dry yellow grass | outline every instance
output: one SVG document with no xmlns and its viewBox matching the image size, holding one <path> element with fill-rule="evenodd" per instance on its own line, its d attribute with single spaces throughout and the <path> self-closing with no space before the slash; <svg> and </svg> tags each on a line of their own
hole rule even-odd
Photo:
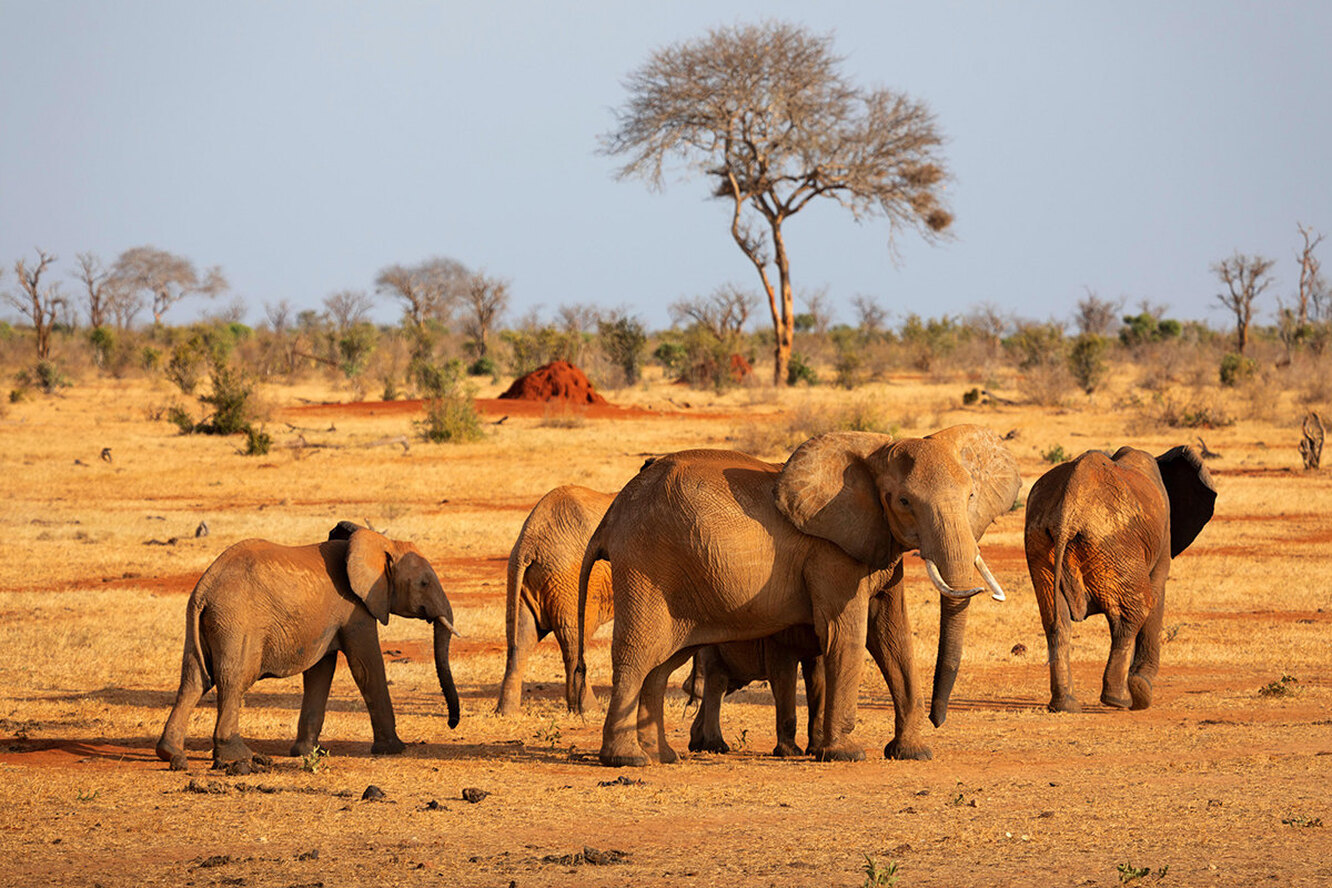
<svg viewBox="0 0 1332 888">
<path fill-rule="evenodd" d="M 1152 710 L 1050 716 L 1043 638 L 1021 554 L 1022 511 L 1002 516 L 983 543 L 1010 602 L 976 602 L 949 723 L 932 734 L 934 762 L 884 762 L 876 752 L 891 734 L 892 706 L 872 664 L 862 687 L 859 728 L 870 760 L 845 766 L 774 760 L 771 699 L 760 686 L 736 693 L 723 708 L 725 732 L 740 751 L 627 774 L 643 785 L 599 786 L 618 775 L 588 760 L 600 742 L 600 721 L 563 712 L 561 660 L 548 642 L 531 659 L 526 714 L 506 720 L 491 715 L 503 666 L 503 560 L 528 510 L 547 489 L 566 482 L 614 491 L 649 455 L 690 447 L 743 447 L 779 459 L 796 436 L 853 419 L 916 434 L 962 421 L 1010 431 L 1027 488 L 1048 467 L 1041 454 L 1060 444 L 1068 454 L 1131 443 L 1157 453 L 1196 434 L 1159 425 L 1126 371 L 1107 392 L 1051 411 L 1007 404 L 963 410 L 960 396 L 974 380 L 903 377 L 857 390 L 745 388 L 717 395 L 653 383 L 608 395 L 613 402 L 673 413 L 559 423 L 516 413 L 474 445 L 365 446 L 412 430 L 409 412 L 292 409 L 339 396 L 319 384 L 265 390 L 276 447 L 267 457 L 240 457 L 233 440 L 183 436 L 153 415 L 172 395 L 142 382 L 97 381 L 9 406 L 0 417 L 0 532 L 0 855 L 9 862 L 3 885 L 314 884 L 861 885 L 864 856 L 899 862 L 900 885 L 1117 885 L 1119 863 L 1170 869 L 1164 884 L 1332 883 L 1332 583 L 1332 473 L 1303 474 L 1295 448 L 1301 391 L 1267 393 L 1261 417 L 1205 433 L 1220 494 L 1216 518 L 1171 570 L 1162 670 Z M 442 574 L 463 633 L 453 656 L 465 719 L 450 733 L 431 666 L 426 625 L 397 619 L 381 632 L 406 756 L 371 759 L 369 721 L 345 668 L 338 670 L 323 737 L 332 754 L 315 774 L 280 756 L 274 773 L 236 780 L 206 771 L 212 714 L 208 699 L 191 721 L 192 774 L 170 773 L 151 753 L 178 679 L 185 592 L 225 546 L 252 535 L 293 543 L 319 540 L 339 518 L 365 520 L 420 545 Z M 281 756 L 293 737 L 300 681 L 263 681 L 249 693 L 241 729 L 258 749 Z M 1095 701 L 1109 641 L 1103 620 L 1075 626 L 1073 674 L 1084 705 Z M 928 680 L 937 626 L 937 599 L 913 559 L 907 573 L 919 664 Z M 558 861 L 586 847 L 627 851 L 627 861 L 606 867 Z M 603 699 L 609 678 L 605 628 L 591 648 L 589 668 Z M 689 724 L 676 691 L 667 711 L 674 745 L 683 750 Z M 1198 391 L 1243 418 L 1252 393 Z M 1285 673 L 1297 679 L 1285 697 L 1257 693 Z M 388 803 L 358 801 L 369 783 L 383 787 Z M 474 806 L 458 796 L 473 785 L 493 794 Z M 325 448 L 287 448 L 299 435 Z M 1018 401 L 1015 381 L 997 395 Z"/>
</svg>

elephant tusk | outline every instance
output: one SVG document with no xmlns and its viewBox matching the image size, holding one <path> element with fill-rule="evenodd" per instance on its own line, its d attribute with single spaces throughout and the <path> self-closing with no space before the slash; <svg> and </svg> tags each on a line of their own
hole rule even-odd
<svg viewBox="0 0 1332 888">
<path fill-rule="evenodd" d="M 986 587 L 982 586 L 964 590 L 956 590 L 949 586 L 943 579 L 935 563 L 929 559 L 925 559 L 927 574 L 938 591 L 945 596 L 957 599 L 968 599 L 977 594 L 987 591 Z"/>
<path fill-rule="evenodd" d="M 465 637 L 462 633 L 458 632 L 452 623 L 446 618 L 442 616 L 438 616 L 435 621 L 446 627 L 452 635 L 461 638 Z"/>
<path fill-rule="evenodd" d="M 985 563 L 983 558 L 979 552 L 975 560 L 975 565 L 985 582 L 991 592 L 993 599 L 1001 602 L 1006 601 L 1006 596 L 1003 590 Z"/>
</svg>

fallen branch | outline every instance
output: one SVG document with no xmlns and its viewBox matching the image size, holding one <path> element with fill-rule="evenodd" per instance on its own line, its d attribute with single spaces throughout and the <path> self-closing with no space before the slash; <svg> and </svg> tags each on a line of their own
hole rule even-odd
<svg viewBox="0 0 1332 888">
<path fill-rule="evenodd" d="M 327 429 L 320 429 L 297 426 L 289 422 L 284 423 L 291 431 L 300 432 L 333 432 L 337 431 L 335 425 L 331 423 Z"/>
</svg>

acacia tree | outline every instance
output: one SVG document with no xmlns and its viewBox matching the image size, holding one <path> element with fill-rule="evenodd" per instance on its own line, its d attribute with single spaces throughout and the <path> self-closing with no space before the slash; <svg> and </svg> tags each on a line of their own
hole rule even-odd
<svg viewBox="0 0 1332 888">
<path fill-rule="evenodd" d="M 711 180 L 714 196 L 731 204 L 730 235 L 757 271 L 768 301 L 775 333 L 774 382 L 785 383 L 794 333 L 793 291 L 783 224 L 817 197 L 836 199 L 857 220 L 881 216 L 890 223 L 890 247 L 898 230 L 909 227 L 931 241 L 945 233 L 953 218 L 941 199 L 947 173 L 939 151 L 943 139 L 927 106 L 885 88 L 863 89 L 853 86 L 840 71 L 842 59 L 833 53 L 831 35 L 817 35 L 792 24 L 771 21 L 714 30 L 702 38 L 662 48 L 626 80 L 629 101 L 616 112 L 617 128 L 603 137 L 603 151 L 627 158 L 616 176 L 644 178 L 652 188 L 661 187 L 665 165 L 674 159 Z"/>
<path fill-rule="evenodd" d="M 1272 283 L 1269 273 L 1275 261 L 1258 255 L 1248 256 L 1237 251 L 1234 255 L 1213 265 L 1212 270 L 1227 288 L 1226 292 L 1217 294 L 1218 302 L 1236 316 L 1236 351 L 1243 356 L 1247 346 L 1249 328 L 1252 318 L 1254 300 Z"/>
<path fill-rule="evenodd" d="M 23 314 L 33 324 L 38 361 L 47 359 L 50 353 L 51 333 L 59 312 L 65 303 L 58 281 L 49 283 L 44 288 L 40 279 L 56 258 L 38 248 L 36 266 L 29 266 L 22 257 L 16 261 L 14 268 L 21 291 L 18 295 L 4 290 L 3 295 L 6 302 Z"/>
<path fill-rule="evenodd" d="M 199 294 L 212 298 L 227 290 L 229 285 L 220 267 L 214 266 L 207 271 L 201 280 L 190 259 L 150 246 L 143 246 L 128 249 L 119 256 L 110 276 L 115 285 L 137 298 L 138 294 L 146 294 L 150 297 L 154 326 L 160 326 L 165 312 L 182 299 L 191 294 Z"/>
<path fill-rule="evenodd" d="M 1301 224 L 1296 223 L 1304 242 L 1303 247 L 1297 256 L 1300 266 L 1300 274 L 1298 287 L 1297 324 L 1299 328 L 1303 328 L 1311 318 L 1318 318 L 1322 305 L 1326 284 L 1321 275 L 1321 263 L 1313 252 L 1323 240 L 1324 236 Z M 1312 304 L 1313 312 L 1309 312 Z"/>
</svg>

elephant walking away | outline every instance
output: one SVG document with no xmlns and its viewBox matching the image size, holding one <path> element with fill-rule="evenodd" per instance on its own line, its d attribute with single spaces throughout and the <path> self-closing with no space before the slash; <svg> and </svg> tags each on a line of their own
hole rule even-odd
<svg viewBox="0 0 1332 888">
<path fill-rule="evenodd" d="M 1123 446 L 1111 458 L 1099 451 L 1089 451 L 1050 470 L 1033 485 L 1027 501 L 1024 542 L 1026 557 L 1046 636 L 1050 665 L 1051 711 L 1076 712 L 1080 708 L 1073 692 L 1069 667 L 1070 621 L 1082 621 L 1088 614 L 1105 613 L 1111 633 L 1111 648 L 1103 678 L 1101 701 L 1109 707 L 1140 709 L 1149 707 L 1159 663 L 1166 583 L 1172 558 L 1185 551 L 1213 515 L 1216 492 L 1209 474 L 1195 449 L 1180 445 L 1155 458 L 1140 450 Z"/>
<path fill-rule="evenodd" d="M 565 665 L 567 706 L 573 712 L 595 703 L 590 688 L 585 683 L 579 696 L 575 694 L 574 682 L 579 646 L 579 573 L 586 545 L 615 496 L 568 484 L 554 489 L 543 496 L 530 513 L 509 555 L 506 593 L 506 662 L 496 712 L 501 715 L 515 714 L 521 707 L 523 673 L 529 656 L 538 641 L 553 632 L 560 647 Z M 591 576 L 582 631 L 589 637 L 613 616 L 609 570 L 603 563 Z"/>
<path fill-rule="evenodd" d="M 920 735 L 921 712 L 901 577 L 902 554 L 918 549 L 941 596 L 942 626 L 930 719 L 941 724 L 960 660 L 967 599 L 981 591 L 1003 595 L 980 556 L 977 541 L 996 516 L 1011 508 L 1021 483 L 1015 461 L 994 432 L 975 426 L 957 426 L 923 438 L 894 439 L 886 435 L 855 432 L 830 433 L 805 441 L 782 467 L 731 451 L 694 450 L 663 457 L 639 473 L 617 496 L 589 542 L 580 574 L 580 608 L 595 563 L 610 561 L 615 619 L 612 641 L 613 690 L 604 725 L 600 760 L 611 767 L 677 760 L 665 739 L 663 700 L 667 677 L 701 646 L 766 637 L 796 625 L 812 625 L 824 660 L 825 700 L 822 732 L 812 753 L 821 760 L 863 759 L 863 750 L 851 737 L 865 644 L 888 681 L 895 705 L 895 734 L 884 753 L 894 758 L 925 758 L 931 754 Z M 871 623 L 869 602 L 872 595 L 885 596 Z"/>
<path fill-rule="evenodd" d="M 319 738 L 338 651 L 343 652 L 371 716 L 374 754 L 399 754 L 405 747 L 397 735 L 376 623 L 387 623 L 390 614 L 427 620 L 433 623 L 435 664 L 452 729 L 460 719 L 459 701 L 449 665 L 449 644 L 454 631 L 452 608 L 432 567 L 412 543 L 391 540 L 369 529 L 355 529 L 348 538 L 292 548 L 257 539 L 242 541 L 225 550 L 202 575 L 188 600 L 180 687 L 155 751 L 174 771 L 186 768 L 184 741 L 190 713 L 206 691 L 216 685 L 218 714 L 213 739 L 214 767 L 233 765 L 247 772 L 255 758 L 240 736 L 238 725 L 242 696 L 257 679 L 303 674 L 304 692 L 292 756 L 309 754 Z"/>
<path fill-rule="evenodd" d="M 796 741 L 797 720 L 796 678 L 798 668 L 804 676 L 808 717 L 807 735 L 809 748 L 821 746 L 824 684 L 823 665 L 819 657 L 818 639 L 811 626 L 795 626 L 767 638 L 744 642 L 734 642 L 701 648 L 695 655 L 694 667 L 685 687 L 691 698 L 699 700 L 699 708 L 690 730 L 689 751 L 730 752 L 721 728 L 720 711 L 723 697 L 755 681 L 767 680 L 774 695 L 777 742 L 772 754 L 780 758 L 804 754 Z"/>
</svg>

